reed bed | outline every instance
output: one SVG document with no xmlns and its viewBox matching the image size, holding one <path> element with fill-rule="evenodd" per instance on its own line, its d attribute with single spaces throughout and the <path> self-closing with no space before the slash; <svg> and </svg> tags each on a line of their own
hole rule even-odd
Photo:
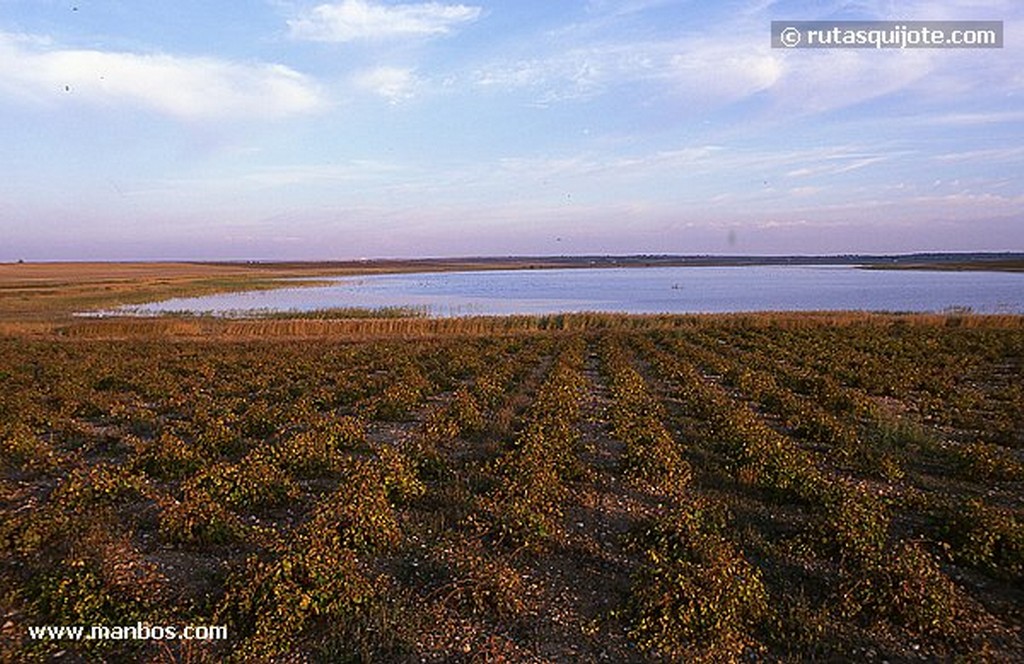
<svg viewBox="0 0 1024 664">
<path fill-rule="evenodd" d="M 773 328 L 788 330 L 811 330 L 821 327 L 879 326 L 902 327 L 953 327 L 987 329 L 1024 329 L 1024 316 L 965 314 L 895 314 L 860 312 L 762 312 L 756 313 L 670 315 L 666 314 L 634 315 L 598 313 L 440 318 L 394 316 L 375 318 L 362 315 L 351 318 L 274 316 L 270 318 L 230 319 L 204 316 L 114 317 L 76 320 L 70 323 L 42 322 L 0 322 L 0 336 L 52 336 L 82 339 L 179 338 L 246 339 L 269 338 L 340 338 L 366 340 L 381 337 L 416 338 L 437 336 L 498 335 L 558 331 L 633 331 L 663 329 L 698 329 L 709 326 L 728 329 Z"/>
</svg>

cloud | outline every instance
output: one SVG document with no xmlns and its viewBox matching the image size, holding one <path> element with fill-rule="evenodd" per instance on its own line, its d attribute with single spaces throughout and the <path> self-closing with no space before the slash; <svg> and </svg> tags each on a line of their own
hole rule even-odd
<svg viewBox="0 0 1024 664">
<path fill-rule="evenodd" d="M 749 109 L 768 121 L 825 114 L 903 94 L 908 100 L 929 103 L 973 96 L 986 97 L 1024 88 L 1019 57 L 1009 47 L 988 53 L 920 49 L 882 52 L 841 49 L 822 51 L 772 49 L 765 36 L 771 18 L 780 18 L 776 4 L 766 0 L 746 2 L 746 8 L 712 21 L 693 8 L 693 14 L 709 26 L 698 35 L 687 23 L 681 25 L 681 33 L 658 39 L 656 30 L 636 31 L 636 16 L 629 21 L 615 20 L 620 12 L 636 13 L 663 5 L 659 0 L 590 0 L 590 18 L 558 30 L 539 33 L 513 51 L 519 55 L 477 65 L 469 76 L 474 85 L 493 91 L 513 91 L 528 95 L 535 105 L 545 106 L 563 102 L 588 101 L 629 88 L 628 92 L 663 104 L 667 95 L 682 101 L 681 111 L 693 115 L 756 98 Z M 840 10 L 892 19 L 890 2 L 851 3 L 825 2 L 805 18 L 827 18 Z M 952 119 L 964 123 L 1001 121 L 990 114 Z M 918 3 L 919 16 L 930 17 L 927 3 Z M 960 18 L 978 16 L 978 9 L 960 14 Z M 1007 19 L 1008 35 L 1014 23 Z"/>
<path fill-rule="evenodd" d="M 566 45 L 535 58 L 500 61 L 486 65 L 473 73 L 472 80 L 476 86 L 506 91 L 525 90 L 532 94 L 536 104 L 544 106 L 554 103 L 589 99 L 604 93 L 617 84 L 656 77 L 666 66 L 664 54 L 652 53 L 656 48 L 649 43 L 594 43 L 572 47 Z"/>
<path fill-rule="evenodd" d="M 970 126 L 989 125 L 1024 122 L 1024 112 L 1009 112 L 996 111 L 992 112 L 958 113 L 949 113 L 930 118 L 914 118 L 918 124 L 928 124 L 962 126 Z"/>
<path fill-rule="evenodd" d="M 796 178 L 829 176 L 845 174 L 883 162 L 900 156 L 904 153 L 889 151 L 884 154 L 876 154 L 852 152 L 838 150 L 834 152 L 822 151 L 808 153 L 801 163 L 808 164 L 784 173 L 786 177 Z"/>
<path fill-rule="evenodd" d="M 649 9 L 665 5 L 674 0 L 590 0 L 587 4 L 587 9 L 590 13 L 616 17 L 643 12 Z"/>
<path fill-rule="evenodd" d="M 481 7 L 458 4 L 443 4 L 436 2 L 410 4 L 384 5 L 364 0 L 344 0 L 343 2 L 316 6 L 304 15 L 288 21 L 292 38 L 296 39 L 325 42 L 347 42 L 363 40 L 377 40 L 406 37 L 444 35 L 450 33 L 455 26 L 475 21 L 481 14 Z"/>
<path fill-rule="evenodd" d="M 409 99 L 413 97 L 418 86 L 418 82 L 411 69 L 383 66 L 356 74 L 354 81 L 356 86 L 385 98 L 393 105 Z"/>
<path fill-rule="evenodd" d="M 709 167 L 725 150 L 722 146 L 705 145 L 670 150 L 659 150 L 652 153 L 620 155 L 583 154 L 559 157 L 508 157 L 499 159 L 497 172 L 501 178 L 512 177 L 527 177 L 537 180 L 602 176 L 611 178 L 616 181 L 632 177 L 648 178 L 667 173 L 677 173 L 681 168 L 692 171 Z"/>
<path fill-rule="evenodd" d="M 246 64 L 208 57 L 178 57 L 172 55 L 65 49 L 54 47 L 47 38 L 0 34 L 0 89 L 11 96 L 38 102 L 79 101 L 99 105 L 133 105 L 187 120 L 254 118 L 270 119 L 316 111 L 326 104 L 313 81 L 293 69 L 277 64 Z"/>
<path fill-rule="evenodd" d="M 668 78 L 692 101 L 729 103 L 770 88 L 778 82 L 783 74 L 783 68 L 779 56 L 765 48 L 742 42 L 724 43 L 707 42 L 690 45 L 685 51 L 671 57 Z"/>
<path fill-rule="evenodd" d="M 752 41 L 690 39 L 585 42 L 578 45 L 563 44 L 555 48 L 549 43 L 543 47 L 544 53 L 539 57 L 492 63 L 477 70 L 473 76 L 473 83 L 484 88 L 529 91 L 538 105 L 590 99 L 609 92 L 618 86 L 642 82 L 704 106 L 724 105 L 773 87 L 784 74 L 780 55 Z"/>
<path fill-rule="evenodd" d="M 933 157 L 934 161 L 945 162 L 955 162 L 978 161 L 990 162 L 1017 161 L 1024 159 L 1024 147 L 1016 146 L 1009 147 L 975 150 L 968 150 L 957 152 L 940 154 Z"/>
</svg>

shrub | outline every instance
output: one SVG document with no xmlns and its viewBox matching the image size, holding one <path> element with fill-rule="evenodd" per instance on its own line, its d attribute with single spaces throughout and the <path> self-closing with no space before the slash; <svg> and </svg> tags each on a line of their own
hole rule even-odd
<svg viewBox="0 0 1024 664">
<path fill-rule="evenodd" d="M 244 531 L 244 527 L 237 517 L 202 493 L 189 493 L 180 501 L 172 499 L 161 500 L 159 520 L 159 533 L 164 540 L 171 544 L 198 547 L 228 543 L 240 539 Z"/>
<path fill-rule="evenodd" d="M 328 437 L 315 431 L 310 430 L 299 432 L 284 439 L 272 450 L 266 453 L 273 455 L 276 464 L 291 473 L 302 476 L 317 476 L 337 469 L 343 461 L 344 457 L 338 453 L 337 448 Z"/>
<path fill-rule="evenodd" d="M 488 553 L 477 540 L 466 540 L 441 548 L 441 563 L 450 569 L 451 581 L 442 586 L 434 593 L 444 602 L 453 601 L 475 613 L 483 613 L 502 619 L 521 615 L 526 607 L 524 586 L 521 575 L 502 557 Z"/>
<path fill-rule="evenodd" d="M 358 416 L 327 416 L 318 422 L 314 429 L 317 434 L 323 436 L 326 442 L 339 451 L 348 451 L 365 449 L 367 444 L 366 437 L 366 422 Z"/>
<path fill-rule="evenodd" d="M 391 445 L 382 445 L 377 451 L 385 492 L 389 499 L 396 502 L 404 502 L 422 496 L 427 489 L 417 476 L 413 465 L 408 456 L 395 446 Z"/>
<path fill-rule="evenodd" d="M 105 463 L 98 463 L 91 466 L 74 468 L 58 485 L 50 498 L 65 509 L 81 510 L 103 505 L 124 504 L 144 497 L 147 490 L 147 485 L 144 479 L 123 467 Z"/>
<path fill-rule="evenodd" d="M 947 450 L 960 475 L 967 479 L 977 482 L 982 481 L 1024 481 L 1024 464 L 1017 460 L 1010 451 L 999 445 L 977 441 L 964 444 L 950 444 Z"/>
<path fill-rule="evenodd" d="M 410 365 L 388 378 L 388 383 L 380 394 L 373 398 L 370 407 L 377 418 L 387 420 L 400 420 L 407 417 L 409 410 L 416 406 L 431 387 L 429 380 L 415 367 Z"/>
<path fill-rule="evenodd" d="M 402 537 L 394 511 L 388 500 L 385 479 L 376 462 L 369 460 L 358 460 L 353 462 L 344 470 L 342 479 L 337 489 L 323 500 L 315 510 L 308 527 L 312 537 L 330 543 L 334 546 L 367 551 L 385 549 L 398 543 Z"/>
<path fill-rule="evenodd" d="M 241 432 L 247 437 L 259 439 L 269 437 L 280 429 L 282 424 L 282 415 L 279 408 L 270 406 L 264 401 L 258 401 L 246 407 L 239 424 Z"/>
<path fill-rule="evenodd" d="M 633 620 L 631 632 L 640 647 L 671 660 L 736 660 L 747 650 L 756 646 L 752 636 L 753 628 L 768 614 L 768 595 L 759 572 L 721 535 L 725 517 L 702 498 L 694 496 L 644 534 L 634 546 L 642 547 L 642 564 L 634 579 L 630 604 Z"/>
<path fill-rule="evenodd" d="M 459 422 L 449 408 L 442 407 L 431 410 L 424 419 L 422 427 L 422 435 L 427 446 L 450 441 L 459 435 L 461 428 Z"/>
<path fill-rule="evenodd" d="M 293 550 L 269 561 L 252 560 L 228 580 L 228 590 L 215 615 L 215 621 L 228 622 L 238 638 L 234 661 L 304 661 L 319 652 L 323 661 L 370 661 L 388 658 L 400 649 L 403 624 L 387 596 L 386 586 L 363 571 L 353 551 L 313 536 L 299 542 Z"/>
<path fill-rule="evenodd" d="M 563 478 L 578 471 L 578 460 L 574 448 L 578 434 L 576 424 L 579 417 L 583 378 L 579 371 L 582 361 L 582 339 L 576 338 L 556 359 L 528 412 L 525 425 L 512 450 L 499 460 L 498 466 L 505 480 L 490 501 L 490 510 L 495 518 L 495 526 L 499 534 L 523 545 L 535 544 L 555 533 L 561 513 L 560 504 L 565 493 Z"/>
<path fill-rule="evenodd" d="M 155 565 L 145 560 L 132 545 L 128 537 L 113 526 L 109 514 L 104 513 L 103 518 L 93 518 L 70 545 L 58 564 L 41 566 L 28 584 L 26 599 L 40 619 L 57 624 L 125 624 L 147 618 L 148 609 L 161 598 L 166 580 L 158 572 Z"/>
<path fill-rule="evenodd" d="M 648 391 L 643 377 L 628 363 L 620 346 L 611 340 L 607 340 L 602 346 L 603 367 L 610 380 L 610 387 L 614 400 L 611 407 L 611 418 L 614 435 L 626 444 L 624 459 L 627 468 L 633 477 L 648 484 L 656 490 L 669 495 L 680 495 L 689 483 L 692 471 L 677 448 L 675 441 L 662 422 L 664 415 L 661 405 Z"/>
<path fill-rule="evenodd" d="M 213 458 L 220 456 L 235 457 L 246 452 L 247 444 L 238 427 L 237 418 L 232 415 L 211 413 L 204 410 L 198 410 L 193 425 L 196 431 L 195 440 L 198 447 L 206 457 Z"/>
<path fill-rule="evenodd" d="M 280 469 L 271 463 L 261 454 L 250 454 L 238 463 L 221 462 L 205 468 L 186 482 L 183 487 L 186 494 L 199 495 L 204 494 L 216 502 L 225 504 L 234 509 L 250 510 L 276 506 L 282 504 L 298 495 L 298 489 L 292 480 Z"/>
<path fill-rule="evenodd" d="M 525 456 L 508 460 L 502 470 L 506 478 L 490 502 L 491 510 L 496 515 L 498 534 L 509 537 L 516 544 L 533 545 L 553 535 L 558 529 L 558 522 L 562 515 L 560 507 L 565 491 L 555 466 L 544 459 L 536 456 Z"/>
<path fill-rule="evenodd" d="M 833 496 L 824 496 L 824 517 L 819 527 L 821 540 L 827 552 L 837 554 L 845 565 L 857 568 L 876 563 L 881 559 L 885 551 L 889 525 L 887 510 L 878 500 L 868 494 L 856 492 L 850 489 Z"/>
<path fill-rule="evenodd" d="M 867 566 L 857 574 L 852 575 L 845 580 L 841 589 L 844 611 L 851 616 L 867 611 L 896 622 L 915 632 L 926 633 L 955 638 L 964 634 L 964 628 L 960 623 L 964 610 L 963 600 L 955 584 L 943 574 L 935 559 L 916 542 L 904 542 L 896 550 L 879 562 Z"/>
<path fill-rule="evenodd" d="M 149 441 L 133 440 L 135 452 L 131 462 L 133 467 L 143 471 L 148 475 L 160 479 L 179 479 L 193 475 L 205 461 L 198 450 L 173 433 L 165 432 L 158 439 Z"/>
<path fill-rule="evenodd" d="M 463 433 L 476 433 L 484 428 L 484 419 L 481 409 L 472 393 L 464 387 L 459 387 L 454 394 L 450 406 L 455 419 Z"/>
<path fill-rule="evenodd" d="M 5 431 L 0 434 L 0 469 L 8 468 L 29 471 L 45 472 L 54 468 L 58 464 L 59 456 L 48 443 L 41 439 L 26 426 L 20 424 L 11 426 Z"/>
<path fill-rule="evenodd" d="M 951 544 L 954 557 L 960 562 L 991 571 L 1006 577 L 1018 580 L 1024 579 L 1024 523 L 1010 510 L 987 506 L 979 500 L 973 500 L 964 505 L 957 505 L 948 512 L 943 528 L 945 539 Z"/>
</svg>

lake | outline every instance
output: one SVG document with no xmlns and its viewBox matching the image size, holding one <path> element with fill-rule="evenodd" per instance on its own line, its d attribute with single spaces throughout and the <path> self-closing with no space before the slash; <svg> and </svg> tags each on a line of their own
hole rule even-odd
<svg viewBox="0 0 1024 664">
<path fill-rule="evenodd" d="M 105 312 L 132 315 L 151 315 L 170 312 L 240 316 L 264 312 L 309 311 L 336 308 L 411 307 L 439 317 L 478 315 L 534 314 L 589 311 L 633 313 L 714 313 L 718 312 L 840 310 L 937 312 L 966 307 L 981 313 L 1024 313 L 1024 274 L 980 271 L 962 272 L 895 270 L 865 270 L 850 266 L 747 266 L 739 267 L 678 267 L 520 270 L 397 274 L 331 278 L 330 284 L 177 299 Z"/>
</svg>

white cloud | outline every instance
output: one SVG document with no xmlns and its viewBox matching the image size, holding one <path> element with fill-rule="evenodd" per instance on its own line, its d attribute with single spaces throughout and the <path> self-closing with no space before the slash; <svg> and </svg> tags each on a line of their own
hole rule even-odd
<svg viewBox="0 0 1024 664">
<path fill-rule="evenodd" d="M 238 195 L 252 196 L 256 193 L 282 187 L 311 187 L 320 186 L 333 188 L 340 184 L 359 183 L 361 190 L 375 186 L 388 186 L 390 178 L 398 174 L 407 175 L 402 166 L 384 161 L 356 159 L 337 164 L 304 164 L 255 167 L 251 170 L 239 173 L 201 172 L 191 177 L 167 177 L 149 182 L 142 182 L 126 190 L 122 195 L 136 196 L 152 201 L 160 197 L 209 196 L 225 195 L 235 200 Z"/>
<path fill-rule="evenodd" d="M 55 48 L 44 38 L 29 38 L 0 34 L 0 89 L 10 95 L 39 102 L 76 101 L 102 105 L 134 105 L 183 119 L 274 118 L 318 110 L 324 104 L 316 85 L 307 77 L 285 66 L 277 64 L 243 64 L 215 58 L 67 49 Z"/>
<path fill-rule="evenodd" d="M 821 187 L 813 186 L 804 186 L 800 187 L 794 187 L 789 189 L 789 195 L 796 197 L 802 197 L 813 196 L 825 190 Z"/>
<path fill-rule="evenodd" d="M 686 50 L 672 57 L 668 77 L 692 100 L 722 103 L 731 102 L 770 88 L 778 82 L 783 73 L 780 57 L 766 48 L 743 42 L 725 43 L 706 42 L 689 45 Z"/>
<path fill-rule="evenodd" d="M 929 124 L 963 126 L 990 125 L 1008 123 L 1019 123 L 1024 122 L 1024 112 L 997 112 L 965 113 L 949 113 L 930 118 L 914 118 L 918 124 Z"/>
<path fill-rule="evenodd" d="M 497 169 L 486 169 L 486 173 L 494 175 L 504 181 L 510 178 L 525 178 L 536 181 L 540 180 L 563 181 L 567 179 L 600 177 L 609 178 L 611 182 L 620 182 L 629 178 L 651 178 L 688 169 L 693 172 L 708 168 L 726 151 L 722 146 L 705 145 L 669 150 L 663 150 L 645 154 L 605 155 L 592 153 L 555 157 L 507 157 L 499 159 Z"/>
<path fill-rule="evenodd" d="M 664 59 L 652 55 L 650 44 L 636 43 L 607 43 L 560 49 L 538 58 L 492 63 L 476 71 L 473 76 L 474 84 L 484 87 L 511 90 L 520 89 L 530 91 L 539 105 L 573 100 L 588 99 L 603 93 L 610 87 L 622 82 L 655 76 L 664 65 Z"/>
<path fill-rule="evenodd" d="M 913 88 L 935 71 L 934 56 L 921 50 L 880 53 L 835 49 L 817 52 L 799 51 L 785 51 L 781 53 L 781 75 L 770 91 L 776 103 L 776 114 L 797 116 L 833 111 Z"/>
<path fill-rule="evenodd" d="M 383 66 L 358 73 L 353 79 L 356 86 L 385 98 L 393 105 L 412 98 L 415 94 L 419 84 L 412 70 L 398 67 Z"/>
<path fill-rule="evenodd" d="M 978 161 L 991 162 L 1014 161 L 1019 161 L 1024 158 L 1024 147 L 1016 146 L 1009 147 L 964 151 L 952 153 L 946 153 L 934 156 L 933 159 L 940 162 L 955 162 Z"/>
<path fill-rule="evenodd" d="M 339 3 L 319 5 L 300 17 L 288 21 L 292 37 L 297 39 L 327 42 L 348 42 L 360 40 L 374 40 L 415 36 L 431 36 L 449 34 L 455 26 L 475 21 L 481 14 L 481 7 L 458 4 L 443 4 L 436 2 L 410 4 L 384 5 L 364 0 L 345 0 Z"/>
<path fill-rule="evenodd" d="M 845 152 L 840 150 L 832 153 L 826 152 L 809 153 L 801 163 L 808 164 L 784 173 L 785 176 L 796 178 L 840 175 L 858 170 L 901 156 L 903 153 L 889 151 L 885 154 L 872 154 L 853 152 Z"/>
<path fill-rule="evenodd" d="M 629 38 L 643 33 L 627 31 L 620 22 L 603 20 L 619 10 L 637 11 L 662 4 L 657 0 L 624 0 L 620 3 L 592 0 L 588 5 L 597 18 L 556 31 L 540 34 L 514 52 L 529 56 L 494 61 L 475 68 L 471 81 L 484 88 L 524 92 L 538 105 L 592 99 L 638 83 L 646 87 L 631 87 L 630 94 L 649 94 L 660 102 L 665 91 L 686 102 L 680 107 L 690 113 L 700 113 L 757 96 L 763 100 L 757 111 L 763 119 L 789 119 L 831 112 L 900 93 L 927 103 L 1015 92 L 1024 86 L 1019 57 L 1011 46 L 988 53 L 919 49 L 882 52 L 838 49 L 823 51 L 772 49 L 765 36 L 771 18 L 779 18 L 770 0 L 752 0 L 734 17 L 712 23 L 706 32 L 662 39 Z M 855 9 L 866 16 L 893 18 L 891 2 L 879 0 Z M 822 6 L 806 18 L 827 17 L 838 10 L 852 11 L 854 6 L 837 1 Z M 1003 2 L 1004 14 L 964 9 L 959 18 L 1011 14 Z M 919 3 L 916 17 L 931 17 L 926 3 Z M 987 121 L 991 117 L 965 118 L 964 122 Z M 1008 36 L 1016 22 L 1007 20 Z"/>
<path fill-rule="evenodd" d="M 551 50 L 542 57 L 494 63 L 475 72 L 474 82 L 482 87 L 526 90 L 534 93 L 536 102 L 542 105 L 565 101 L 589 99 L 605 93 L 619 85 L 645 82 L 681 95 L 689 101 L 712 105 L 726 104 L 773 87 L 784 73 L 779 55 L 753 42 L 718 40 L 671 39 L 660 41 L 630 41 L 597 43 Z"/>
</svg>

